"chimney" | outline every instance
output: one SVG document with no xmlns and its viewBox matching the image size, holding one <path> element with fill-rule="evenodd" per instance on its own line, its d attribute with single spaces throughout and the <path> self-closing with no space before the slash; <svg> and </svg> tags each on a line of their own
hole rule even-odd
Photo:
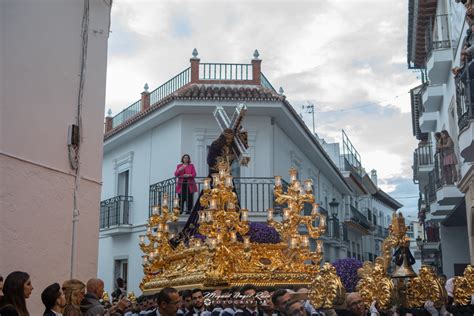
<svg viewBox="0 0 474 316">
<path fill-rule="evenodd" d="M 372 181 L 375 185 L 376 186 L 378 187 L 377 178 L 377 171 L 374 169 L 371 170 L 371 175 L 370 177 Z"/>
</svg>

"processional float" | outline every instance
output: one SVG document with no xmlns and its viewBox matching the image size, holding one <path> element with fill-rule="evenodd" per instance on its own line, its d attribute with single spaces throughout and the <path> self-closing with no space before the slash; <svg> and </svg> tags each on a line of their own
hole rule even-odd
<svg viewBox="0 0 474 316">
<path fill-rule="evenodd" d="M 310 289 L 308 297 L 316 308 L 329 308 L 344 301 L 345 290 L 334 266 L 329 263 L 322 264 L 323 244 L 321 237 L 326 228 L 326 216 L 320 212 L 313 193 L 313 184 L 311 180 L 299 181 L 296 169 L 290 168 L 288 184 L 284 184 L 281 176 L 275 176 L 274 190 L 275 204 L 279 206 L 281 216 L 275 216 L 275 209 L 268 209 L 267 223 L 278 232 L 281 241 L 277 243 L 256 243 L 249 240 L 249 210 L 241 208 L 235 191 L 230 166 L 235 158 L 244 166 L 249 162 L 247 138 L 241 124 L 247 110 L 246 106 L 242 104 L 237 107 L 231 120 L 221 106 L 213 112 L 223 133 L 232 131 L 233 141 L 223 145 L 214 165 L 209 168 L 214 172 L 203 182 L 203 190 L 199 199 L 198 234 L 181 239 L 178 245 L 169 242 L 174 238 L 169 227 L 179 219 L 179 199 L 164 195 L 160 205 L 154 205 L 148 222 L 146 235 L 140 236 L 140 247 L 143 252 L 143 264 L 144 278 L 139 286 L 145 295 L 155 293 L 164 287 L 214 289 L 252 284 L 258 287 L 287 287 L 304 286 Z M 421 307 L 426 300 L 431 300 L 438 306 L 444 302 L 445 292 L 432 268 L 422 265 L 418 277 L 411 267 L 413 260 L 409 251 L 409 240 L 406 235 L 407 228 L 402 214 L 394 213 L 388 235 L 383 244 L 383 255 L 373 262 L 365 262 L 359 272 L 360 279 L 357 288 L 366 304 L 376 301 L 380 309 L 387 309 L 394 305 L 416 308 Z M 469 304 L 468 300 L 474 292 L 474 275 L 472 266 L 467 266 L 464 276 L 455 281 L 456 304 Z M 304 207 L 309 204 L 311 208 L 310 214 L 304 215 Z M 394 271 L 390 274 L 391 266 Z"/>
</svg>

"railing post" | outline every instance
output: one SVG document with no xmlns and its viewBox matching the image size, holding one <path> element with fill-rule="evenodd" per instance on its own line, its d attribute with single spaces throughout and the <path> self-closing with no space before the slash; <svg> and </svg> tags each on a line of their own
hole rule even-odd
<svg viewBox="0 0 474 316">
<path fill-rule="evenodd" d="M 141 107 L 140 111 L 142 112 L 146 110 L 150 107 L 150 94 L 148 91 L 148 84 L 145 84 L 144 89 L 144 90 L 141 94 Z"/>
<path fill-rule="evenodd" d="M 199 83 L 199 69 L 200 59 L 196 56 L 198 56 L 198 53 L 196 49 L 194 49 L 193 52 L 193 56 L 190 60 L 191 66 L 191 79 L 190 83 Z"/>
<path fill-rule="evenodd" d="M 105 119 L 105 131 L 106 133 L 110 131 L 111 129 L 112 131 L 113 125 L 113 118 L 111 116 L 107 116 Z"/>
<path fill-rule="evenodd" d="M 261 85 L 261 64 L 262 60 L 257 57 L 253 59 L 252 58 L 251 64 L 252 62 L 252 68 L 253 84 L 257 85 Z"/>
</svg>

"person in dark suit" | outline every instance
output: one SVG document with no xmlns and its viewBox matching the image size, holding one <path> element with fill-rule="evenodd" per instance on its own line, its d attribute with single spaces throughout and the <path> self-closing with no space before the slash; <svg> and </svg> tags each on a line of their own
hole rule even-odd
<svg viewBox="0 0 474 316">
<path fill-rule="evenodd" d="M 62 315 L 62 313 L 66 304 L 66 299 L 64 294 L 61 290 L 59 283 L 54 283 L 45 288 L 41 294 L 41 299 L 45 307 L 45 311 L 42 316 L 53 316 Z"/>
</svg>

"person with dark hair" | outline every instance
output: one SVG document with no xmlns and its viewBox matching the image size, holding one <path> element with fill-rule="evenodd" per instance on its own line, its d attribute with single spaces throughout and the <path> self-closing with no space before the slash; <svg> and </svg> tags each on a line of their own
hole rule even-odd
<svg viewBox="0 0 474 316">
<path fill-rule="evenodd" d="M 279 313 L 277 314 L 284 315 L 285 313 L 285 308 L 286 304 L 290 301 L 291 296 L 290 292 L 286 289 L 277 289 L 277 290 L 273 292 L 271 300 L 275 307 L 275 310 Z"/>
<path fill-rule="evenodd" d="M 7 276 L 3 285 L 3 292 L 4 296 L 0 299 L 0 316 L 30 316 L 26 306 L 26 301 L 25 299 L 30 297 L 33 287 L 31 283 L 30 276 L 25 272 L 17 271 L 11 273 Z"/>
<path fill-rule="evenodd" d="M 184 290 L 182 291 L 181 292 L 181 300 L 183 304 L 182 306 L 177 312 L 178 315 L 184 315 L 192 311 L 192 295 L 191 290 Z"/>
<path fill-rule="evenodd" d="M 175 171 L 175 176 L 177 177 L 176 192 L 180 196 L 180 201 L 181 213 L 184 209 L 184 202 L 188 203 L 187 204 L 187 209 L 186 213 L 190 214 L 193 207 L 193 196 L 196 191 L 197 193 L 197 186 L 194 179 L 196 176 L 196 172 L 194 166 L 191 162 L 190 154 L 184 154 L 181 159 L 181 164 L 178 164 Z"/>
<path fill-rule="evenodd" d="M 257 303 L 255 298 L 256 292 L 257 294 L 257 289 L 254 285 L 248 284 L 246 284 L 241 288 L 240 293 L 244 298 L 244 303 L 245 301 L 243 313 L 246 316 L 257 316 L 258 314 Z"/>
<path fill-rule="evenodd" d="M 120 276 L 116 281 L 116 290 L 111 294 L 113 299 L 117 299 L 122 295 L 126 294 L 125 285 L 125 281 Z"/>
<path fill-rule="evenodd" d="M 201 316 L 202 313 L 205 312 L 204 299 L 203 293 L 201 289 L 197 288 L 196 288 L 191 291 L 192 305 L 192 310 L 185 314 L 187 316 Z"/>
<path fill-rule="evenodd" d="M 300 300 L 296 299 L 292 299 L 286 303 L 285 308 L 285 315 L 290 316 L 308 316 L 308 314 L 303 304 Z"/>
<path fill-rule="evenodd" d="M 55 316 L 62 315 L 62 313 L 66 304 L 66 300 L 64 295 L 59 284 L 57 283 L 53 283 L 44 289 L 41 295 L 41 299 L 45 307 L 45 311 L 42 316 Z"/>
<path fill-rule="evenodd" d="M 178 309 L 180 301 L 179 295 L 176 289 L 170 287 L 166 287 L 161 290 L 157 295 L 158 310 L 160 316 L 176 316 Z"/>
<path fill-rule="evenodd" d="M 2 288 L 3 290 L 3 280 L 4 282 L 3 276 L 0 275 L 0 295 L 3 295 Z"/>
</svg>

